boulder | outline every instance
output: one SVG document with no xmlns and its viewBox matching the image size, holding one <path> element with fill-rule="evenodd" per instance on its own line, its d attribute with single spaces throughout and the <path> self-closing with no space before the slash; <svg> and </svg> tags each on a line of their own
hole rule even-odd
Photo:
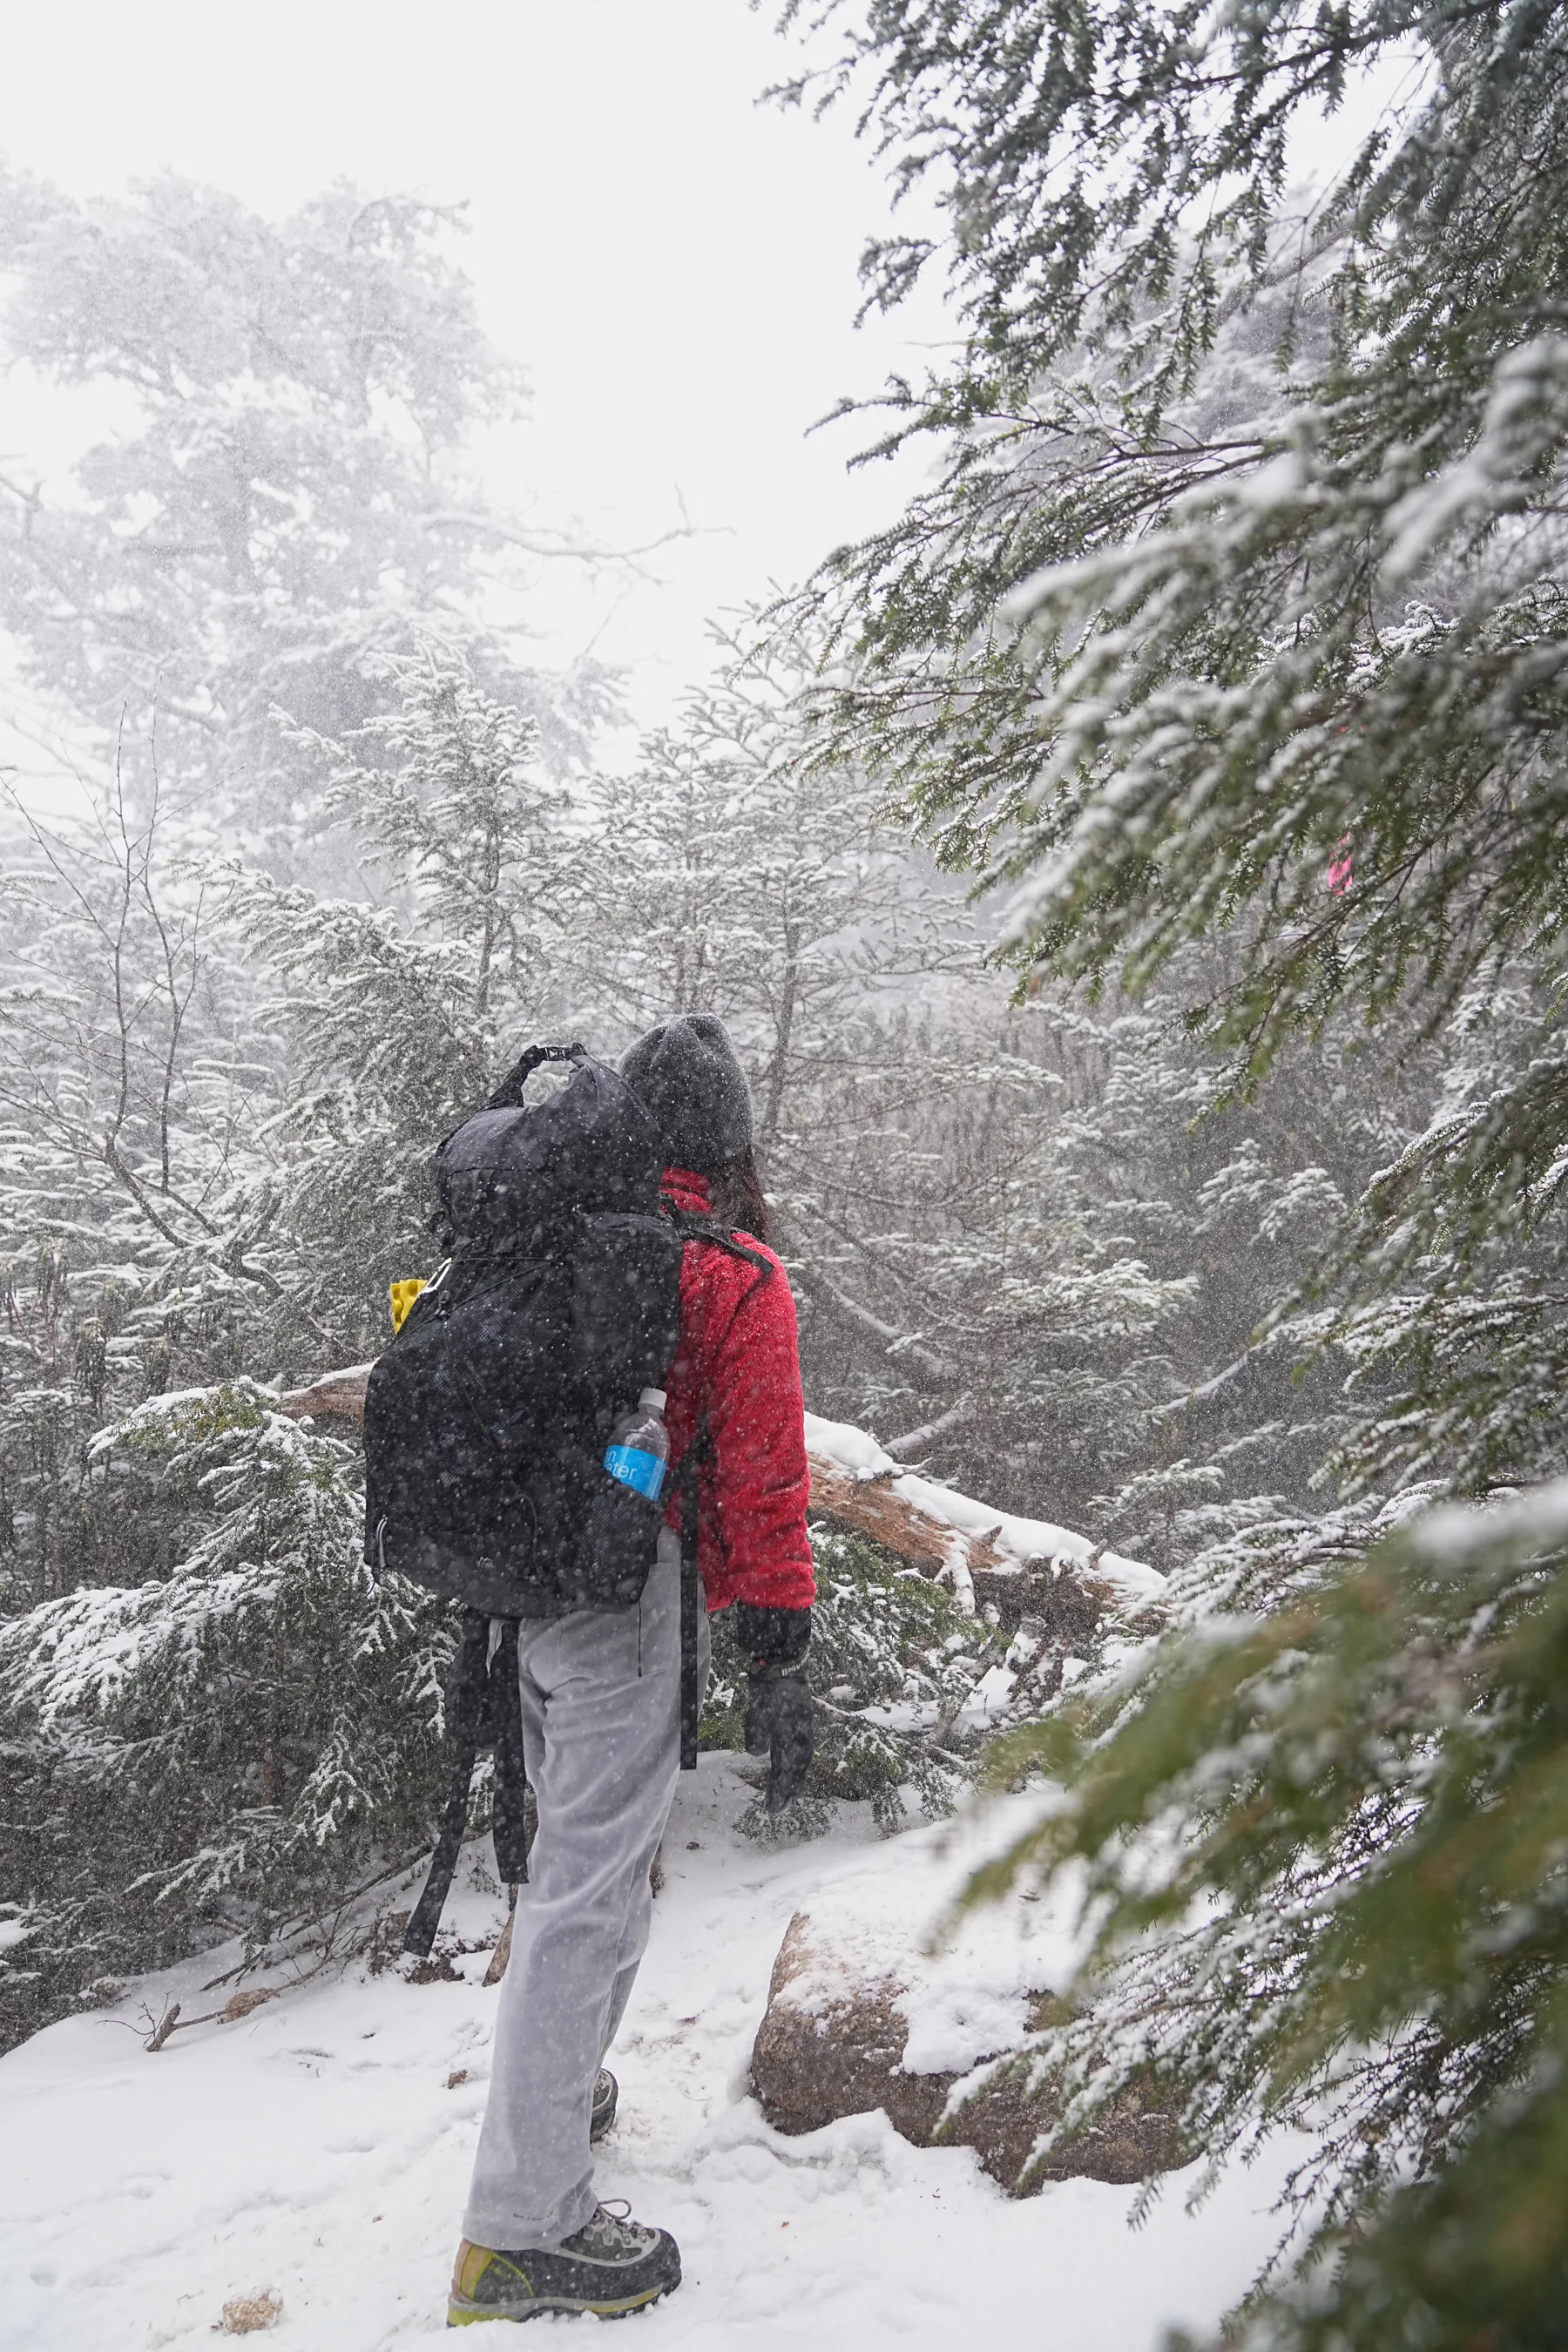
<svg viewBox="0 0 1568 2352">
<path fill-rule="evenodd" d="M 752 2084 L 769 2123 L 784 2134 L 807 2133 L 842 2116 L 881 2109 L 900 2135 L 915 2145 L 972 2147 L 988 2175 L 1011 2192 L 1053 2110 L 1049 2094 L 1026 2096 L 1017 2077 L 1007 2076 L 978 2092 L 939 2137 L 938 2126 L 959 2072 L 908 2070 L 910 1970 L 868 1976 L 815 1933 L 809 1914 L 797 1913 L 790 1924 L 773 1968 L 766 2010 L 756 2037 L 752 2063 Z M 1171 2116 L 1131 2095 L 1101 2126 L 1058 2147 L 1024 2193 L 1070 2177 L 1131 2184 L 1182 2161 Z M 1050 1995 L 1033 2000 L 1036 2016 Z"/>
</svg>

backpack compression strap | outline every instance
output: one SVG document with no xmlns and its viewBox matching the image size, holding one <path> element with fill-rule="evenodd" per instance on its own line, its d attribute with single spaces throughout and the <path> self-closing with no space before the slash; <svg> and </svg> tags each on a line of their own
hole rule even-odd
<svg viewBox="0 0 1568 2352">
<path fill-rule="evenodd" d="M 478 1610 L 466 1610 L 447 1696 L 447 1727 L 451 1761 L 447 1800 L 426 1885 L 405 1930 L 403 1950 L 422 1959 L 429 1955 L 451 1884 L 467 1824 L 473 1769 L 481 1747 L 493 1746 L 496 1754 L 491 1826 L 500 1875 L 509 1885 L 528 1879 L 524 1808 L 526 1787 L 522 1751 L 517 1621 L 503 1619 L 493 1657 L 490 1653 L 489 1617 Z"/>
<path fill-rule="evenodd" d="M 699 1671 L 699 1635 L 701 1588 L 699 1566 L 700 1467 L 710 1444 L 705 1414 L 681 1465 L 680 1624 L 679 1770 L 696 1770 L 701 1694 Z"/>
</svg>

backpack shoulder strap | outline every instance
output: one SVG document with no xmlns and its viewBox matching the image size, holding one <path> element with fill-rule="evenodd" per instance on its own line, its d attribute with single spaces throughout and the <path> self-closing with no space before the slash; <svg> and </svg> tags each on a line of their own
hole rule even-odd
<svg viewBox="0 0 1568 2352">
<path fill-rule="evenodd" d="M 764 1283 L 772 1280 L 774 1269 L 771 1261 L 755 1249 L 742 1242 L 734 1229 L 719 1223 L 712 1217 L 679 1208 L 666 1195 L 661 1195 L 662 1211 L 683 1241 L 703 1241 L 755 1268 Z"/>
</svg>

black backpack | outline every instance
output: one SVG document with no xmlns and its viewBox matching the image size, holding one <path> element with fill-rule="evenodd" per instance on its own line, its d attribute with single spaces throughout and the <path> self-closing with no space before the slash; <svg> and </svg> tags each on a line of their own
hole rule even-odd
<svg viewBox="0 0 1568 2352">
<path fill-rule="evenodd" d="M 440 1276 L 421 1293 L 370 1375 L 365 1400 L 366 1555 L 373 1567 L 396 1570 L 494 1618 L 542 1618 L 579 1609 L 634 1606 L 652 1566 L 664 1508 L 606 1473 L 602 1461 L 612 1426 L 646 1387 L 662 1385 L 678 1339 L 684 1225 L 660 1211 L 662 1157 L 654 1120 L 617 1075 L 578 1046 L 530 1048 L 488 1103 L 442 1141 L 434 1171 L 449 1258 Z M 574 1066 L 566 1087 L 532 1108 L 521 1102 L 526 1078 L 546 1060 Z"/>
<path fill-rule="evenodd" d="M 704 1241 L 745 1260 L 767 1281 L 771 1264 L 712 1221 L 660 1205 L 661 1150 L 653 1120 L 616 1074 L 574 1045 L 529 1048 L 486 1105 L 447 1137 L 436 1154 L 436 1181 L 449 1259 L 372 1369 L 365 1399 L 366 1560 L 428 1585 L 467 1607 L 447 1697 L 450 1784 L 426 1885 L 405 1932 L 405 1952 L 429 1954 L 468 1823 L 473 1767 L 482 1748 L 495 1749 L 492 1824 L 500 1875 L 513 1886 L 527 1876 L 516 1620 L 637 1604 L 654 1561 L 667 1497 L 653 1502 L 609 1475 L 602 1459 L 614 1423 L 645 1387 L 662 1385 L 679 1337 L 680 1264 L 687 1241 Z M 697 1472 L 707 1444 L 701 1428 L 681 1465 L 680 1766 L 695 1769 L 699 1719 Z M 531 1109 L 521 1102 L 527 1077 L 547 1060 L 574 1065 L 568 1086 Z"/>
</svg>

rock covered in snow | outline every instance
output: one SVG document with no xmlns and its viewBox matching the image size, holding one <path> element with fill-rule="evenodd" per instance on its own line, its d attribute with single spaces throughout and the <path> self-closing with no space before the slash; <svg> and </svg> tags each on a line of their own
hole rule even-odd
<svg viewBox="0 0 1568 2352">
<path fill-rule="evenodd" d="M 1016 2076 L 980 2088 L 942 2126 L 954 2085 L 1043 2022 L 1050 2003 L 1071 1982 L 1076 1944 L 1069 1898 L 1020 1896 L 1004 1914 L 994 1908 L 966 1917 L 935 1951 L 928 1947 L 933 1899 L 951 1897 L 975 1859 L 962 1835 L 934 1870 L 839 1883 L 793 1917 L 776 1959 L 752 2054 L 752 2084 L 768 2121 L 782 2133 L 806 2133 L 843 2116 L 881 2110 L 900 2136 L 916 2144 L 971 2147 L 993 2179 L 1013 2189 L 1053 2111 L 1048 2094 L 1027 2096 Z M 1058 2147 L 1028 2188 L 1073 2178 L 1127 2184 L 1181 2161 L 1171 2119 L 1156 2110 L 1131 2100 L 1101 2126 Z M 918 1838 L 927 1864 L 936 1862 L 926 1833 Z"/>
</svg>

